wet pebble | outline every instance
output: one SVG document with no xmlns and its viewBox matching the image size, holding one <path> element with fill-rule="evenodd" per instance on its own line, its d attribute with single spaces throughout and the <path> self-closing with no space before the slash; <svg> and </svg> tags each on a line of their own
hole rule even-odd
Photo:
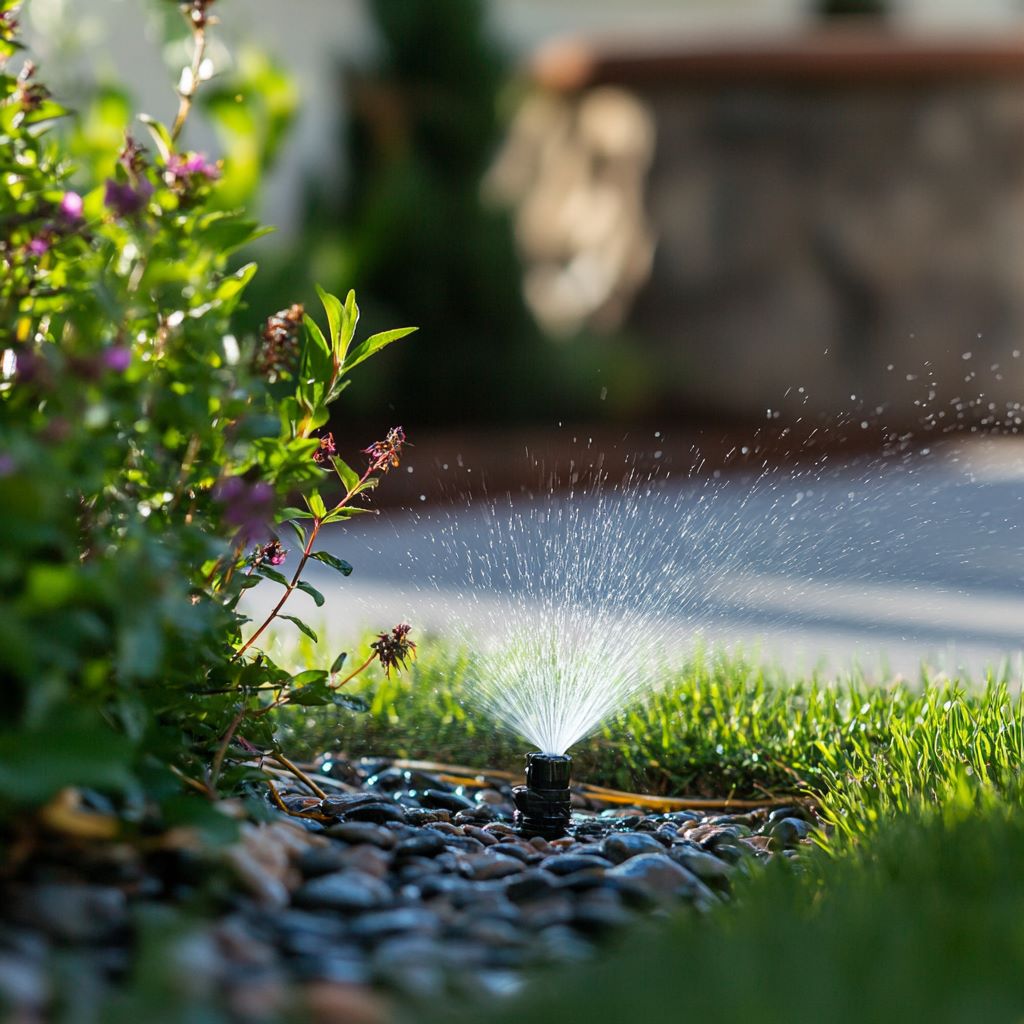
<svg viewBox="0 0 1024 1024">
<path fill-rule="evenodd" d="M 809 823 L 801 818 L 789 817 L 784 817 L 771 822 L 769 826 L 769 834 L 782 848 L 791 848 L 810 835 L 812 828 Z"/>
<path fill-rule="evenodd" d="M 445 836 L 433 830 L 424 829 L 419 835 L 400 840 L 397 844 L 394 851 L 396 857 L 400 859 L 414 856 L 419 857 L 434 857 L 444 853 L 446 849 L 445 842 Z"/>
<path fill-rule="evenodd" d="M 658 898 L 663 899 L 675 896 L 695 897 L 701 896 L 713 902 L 715 898 L 713 894 L 694 874 L 661 852 L 636 856 L 611 869 L 609 875 L 636 881 Z"/>
<path fill-rule="evenodd" d="M 293 896 L 293 903 L 300 907 L 352 912 L 374 909 L 389 904 L 393 895 L 388 885 L 372 875 L 356 870 L 347 870 L 307 881 Z"/>
<path fill-rule="evenodd" d="M 602 870 L 611 867 L 611 862 L 603 857 L 587 854 L 574 854 L 570 853 L 554 855 L 545 858 L 540 862 L 540 867 L 556 875 L 567 875 L 590 869 Z"/>
<path fill-rule="evenodd" d="M 463 858 L 459 870 L 467 877 L 480 881 L 503 878 L 509 875 L 521 873 L 524 869 L 524 864 L 518 859 L 494 851 L 475 855 L 469 855 Z"/>
<path fill-rule="evenodd" d="M 369 822 L 357 821 L 346 821 L 327 827 L 326 834 L 331 837 L 353 844 L 360 843 L 368 843 L 383 849 L 390 849 L 395 846 L 397 839 L 394 833 Z"/>
<path fill-rule="evenodd" d="M 359 806 L 345 812 L 345 820 L 352 821 L 370 822 L 377 824 L 388 822 L 404 822 L 408 819 L 405 810 L 397 804 L 393 803 L 374 802 L 369 804 Z"/>
<path fill-rule="evenodd" d="M 420 802 L 423 807 L 435 809 L 444 809 L 454 813 L 475 808 L 474 801 L 455 792 L 447 792 L 432 788 L 424 791 L 419 798 Z"/>
<path fill-rule="evenodd" d="M 663 844 L 649 834 L 641 833 L 622 833 L 612 835 L 605 839 L 601 846 L 603 855 L 614 864 L 618 864 L 638 855 L 649 853 L 661 853 L 664 849 Z"/>
</svg>

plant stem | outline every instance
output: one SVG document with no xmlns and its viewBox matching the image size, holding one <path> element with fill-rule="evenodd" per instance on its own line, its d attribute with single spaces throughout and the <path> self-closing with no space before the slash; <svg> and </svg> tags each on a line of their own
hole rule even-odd
<svg viewBox="0 0 1024 1024">
<path fill-rule="evenodd" d="M 293 763 L 282 754 L 277 753 L 271 756 L 308 787 L 312 793 L 322 800 L 327 798 L 327 794 L 307 775 Z"/>
<path fill-rule="evenodd" d="M 336 683 L 333 682 L 328 685 L 333 689 L 341 688 L 367 668 L 377 659 L 378 654 L 375 650 L 366 661 L 341 681 Z"/>
<path fill-rule="evenodd" d="M 234 735 L 246 714 L 245 707 L 239 710 L 222 739 L 216 752 L 211 769 L 209 779 L 209 786 L 212 795 L 217 796 L 216 785 L 227 750 Z"/>
<path fill-rule="evenodd" d="M 194 47 L 191 68 L 191 77 L 187 88 L 179 91 L 179 108 L 171 132 L 171 138 L 173 142 L 177 142 L 191 110 L 200 81 L 200 69 L 205 55 L 206 41 L 205 23 L 198 25 L 192 25 Z"/>
<path fill-rule="evenodd" d="M 281 597 L 267 617 L 231 659 L 233 661 L 242 656 L 277 616 L 288 599 L 297 587 L 304 569 L 312 553 L 312 547 L 325 520 L 316 516 L 313 521 L 309 537 L 305 545 L 298 565 L 292 578 Z M 368 478 L 376 466 L 371 463 L 359 480 L 328 513 L 328 517 L 343 509 L 348 504 Z"/>
</svg>

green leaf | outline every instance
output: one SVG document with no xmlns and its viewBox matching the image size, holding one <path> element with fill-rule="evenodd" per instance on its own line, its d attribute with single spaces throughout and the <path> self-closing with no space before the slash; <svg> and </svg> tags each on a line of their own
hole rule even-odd
<svg viewBox="0 0 1024 1024">
<path fill-rule="evenodd" d="M 309 595 L 314 601 L 317 607 L 322 607 L 325 602 L 324 596 L 314 587 L 306 581 L 301 581 L 297 584 L 298 589 Z"/>
<path fill-rule="evenodd" d="M 407 327 L 390 330 L 373 335 L 363 341 L 353 349 L 350 355 L 345 362 L 345 372 L 349 371 L 366 359 L 375 354 L 388 345 L 409 335 L 418 329 L 414 327 Z"/>
<path fill-rule="evenodd" d="M 333 695 L 325 680 L 320 680 L 304 686 L 302 688 L 290 691 L 288 697 L 289 702 L 295 704 L 303 706 L 323 706 L 333 702 Z"/>
<path fill-rule="evenodd" d="M 320 348 L 322 352 L 329 355 L 331 352 L 331 348 L 324 336 L 319 326 L 308 314 L 304 314 L 303 321 L 307 331 L 308 337 Z"/>
<path fill-rule="evenodd" d="M 151 136 L 163 161 L 167 164 L 173 151 L 173 142 L 169 130 L 159 121 L 147 114 L 139 114 L 139 120 L 145 125 Z"/>
<path fill-rule="evenodd" d="M 369 711 L 371 706 L 369 702 L 361 696 L 349 694 L 333 692 L 332 702 L 335 706 L 342 707 L 358 713 L 365 713 Z"/>
<path fill-rule="evenodd" d="M 344 664 L 347 658 L 347 652 L 341 652 L 336 658 L 332 664 L 329 672 L 333 675 L 340 671 Z"/>
<path fill-rule="evenodd" d="M 168 827 L 185 828 L 191 829 L 200 835 L 204 844 L 213 847 L 224 846 L 234 842 L 238 839 L 240 828 L 239 823 L 220 810 L 216 804 L 195 798 L 195 794 L 178 794 L 165 800 L 160 804 L 164 825 Z"/>
<path fill-rule="evenodd" d="M 279 524 L 290 519 L 305 519 L 312 518 L 311 512 L 294 507 L 284 507 L 279 513 L 276 520 Z"/>
<path fill-rule="evenodd" d="M 342 329 L 342 325 L 345 318 L 345 311 L 340 300 L 335 296 L 327 292 L 317 284 L 316 289 L 326 313 L 328 321 L 331 345 L 331 350 L 336 354 L 338 353 Z"/>
<path fill-rule="evenodd" d="M 305 498 L 313 515 L 320 518 L 326 517 L 327 512 L 326 507 L 322 498 L 318 492 L 315 491 Z"/>
<path fill-rule="evenodd" d="M 294 532 L 300 546 L 304 547 L 306 542 L 306 535 L 305 530 L 294 521 L 288 520 L 287 524 Z"/>
<path fill-rule="evenodd" d="M 291 615 L 279 614 L 277 617 L 290 621 L 304 634 L 311 639 L 314 643 L 318 643 L 318 636 L 311 627 L 297 617 Z"/>
<path fill-rule="evenodd" d="M 352 574 L 353 568 L 351 564 L 325 551 L 311 553 L 311 557 L 332 568 L 339 572 L 346 577 Z"/>
<path fill-rule="evenodd" d="M 350 290 L 347 295 L 345 305 L 345 314 L 338 353 L 342 364 L 346 357 L 357 326 L 360 314 L 359 308 L 356 302 L 354 290 Z"/>
<path fill-rule="evenodd" d="M 326 682 L 327 678 L 327 673 L 321 669 L 309 669 L 292 676 L 290 682 L 292 687 L 299 687 L 318 682 Z"/>
<path fill-rule="evenodd" d="M 133 748 L 129 740 L 109 727 L 98 715 L 64 705 L 46 727 L 31 731 L 23 730 L 0 734 L 0 805 L 10 803 L 42 804 L 64 787 L 81 786 L 126 792 L 135 785 L 130 770 Z"/>
<path fill-rule="evenodd" d="M 286 587 L 289 587 L 289 582 L 284 575 L 272 568 L 263 565 L 258 567 L 256 571 L 262 576 Z"/>
<path fill-rule="evenodd" d="M 334 456 L 331 459 L 332 464 L 338 476 L 345 488 L 347 492 L 354 493 L 360 481 L 360 476 L 339 457 Z"/>
<path fill-rule="evenodd" d="M 235 273 L 222 280 L 218 285 L 214 293 L 215 302 L 221 307 L 224 312 L 231 312 L 239 302 L 245 289 L 257 271 L 257 265 L 249 262 Z"/>
</svg>

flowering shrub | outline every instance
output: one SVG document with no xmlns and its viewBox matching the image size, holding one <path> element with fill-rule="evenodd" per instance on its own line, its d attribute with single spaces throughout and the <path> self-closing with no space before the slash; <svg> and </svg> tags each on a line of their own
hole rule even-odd
<svg viewBox="0 0 1024 1024">
<path fill-rule="evenodd" d="M 187 785 L 211 794 L 233 788 L 253 772 L 226 757 L 234 741 L 249 753 L 273 750 L 272 707 L 342 703 L 342 654 L 333 665 L 291 676 L 257 647 L 271 621 L 286 618 L 309 636 L 312 628 L 282 610 L 296 589 L 324 603 L 301 573 L 312 558 L 347 576 L 352 566 L 315 546 L 322 528 L 366 510 L 360 502 L 380 473 L 397 464 L 405 437 L 400 427 L 366 449 L 366 466 L 355 470 L 342 461 L 327 425 L 330 410 L 358 365 L 412 330 L 406 327 L 357 340 L 358 307 L 351 291 L 344 301 L 321 291 L 322 323 L 295 306 L 269 316 L 260 336 L 235 336 L 231 322 L 257 269 L 252 263 L 230 272 L 229 257 L 265 231 L 243 213 L 216 204 L 220 164 L 182 144 L 188 116 L 200 86 L 212 0 L 182 4 L 193 38 L 194 61 L 182 76 L 177 115 L 169 127 L 147 116 L 120 149 L 113 174 L 89 181 L 72 165 L 57 123 L 68 114 L 40 81 L 17 41 L 17 2 L 0 0 L 0 568 L 0 708 L 0 814 L 47 801 L 67 786 L 93 786 L 113 792 L 137 811 Z M 282 590 L 266 620 L 251 624 L 237 608 L 243 592 L 260 584 Z M 390 669 L 412 649 L 403 629 L 372 655 Z M 298 555 L 294 574 L 281 575 L 289 545 Z"/>
</svg>

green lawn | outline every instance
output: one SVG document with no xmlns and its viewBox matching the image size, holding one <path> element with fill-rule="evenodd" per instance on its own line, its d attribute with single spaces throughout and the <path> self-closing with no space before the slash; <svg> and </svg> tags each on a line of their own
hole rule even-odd
<svg viewBox="0 0 1024 1024">
<path fill-rule="evenodd" d="M 808 793 L 819 799 L 824 813 L 841 831 L 852 834 L 868 829 L 877 818 L 910 811 L 921 801 L 934 803 L 962 784 L 1001 784 L 1024 760 L 1024 705 L 1018 690 L 996 676 L 968 685 L 923 676 L 918 683 L 877 686 L 853 676 L 838 682 L 796 680 L 742 659 L 705 655 L 678 669 L 664 668 L 660 689 L 572 749 L 576 778 L 593 783 L 654 793 L 744 797 L 795 792 Z M 319 718 L 302 712 L 285 744 L 295 753 L 308 755 L 320 749 L 338 749 L 354 756 L 385 753 L 491 768 L 519 769 L 528 744 L 500 730 L 474 707 L 466 679 L 467 655 L 427 640 L 410 672 L 386 680 L 378 672 L 352 685 L 371 702 L 369 714 L 342 712 Z"/>
<path fill-rule="evenodd" d="M 656 792 L 750 795 L 797 791 L 814 796 L 833 834 L 822 848 L 808 848 L 796 862 L 780 859 L 740 880 L 731 904 L 704 918 L 688 913 L 627 935 L 597 962 L 543 978 L 507 1004 L 486 1008 L 493 1023 L 691 1019 L 707 1022 L 889 1022 L 1024 1021 L 1024 786 L 1018 778 L 1024 755 L 1024 712 L 1019 686 L 998 677 L 960 682 L 923 676 L 916 684 L 872 685 L 855 676 L 836 682 L 791 679 L 742 660 L 705 656 L 664 674 L 662 689 L 573 750 L 577 777 L 597 783 Z M 464 683 L 466 657 L 429 642 L 408 676 L 365 680 L 360 689 L 371 698 L 370 714 L 295 725 L 310 747 L 329 746 L 355 754 L 388 752 L 486 767 L 519 767 L 526 744 L 503 734 L 474 710 Z M 470 1005 L 458 1020 L 477 1020 L 481 1007 Z M 446 1003 L 439 1019 L 452 1020 L 452 1007 Z"/>
</svg>

